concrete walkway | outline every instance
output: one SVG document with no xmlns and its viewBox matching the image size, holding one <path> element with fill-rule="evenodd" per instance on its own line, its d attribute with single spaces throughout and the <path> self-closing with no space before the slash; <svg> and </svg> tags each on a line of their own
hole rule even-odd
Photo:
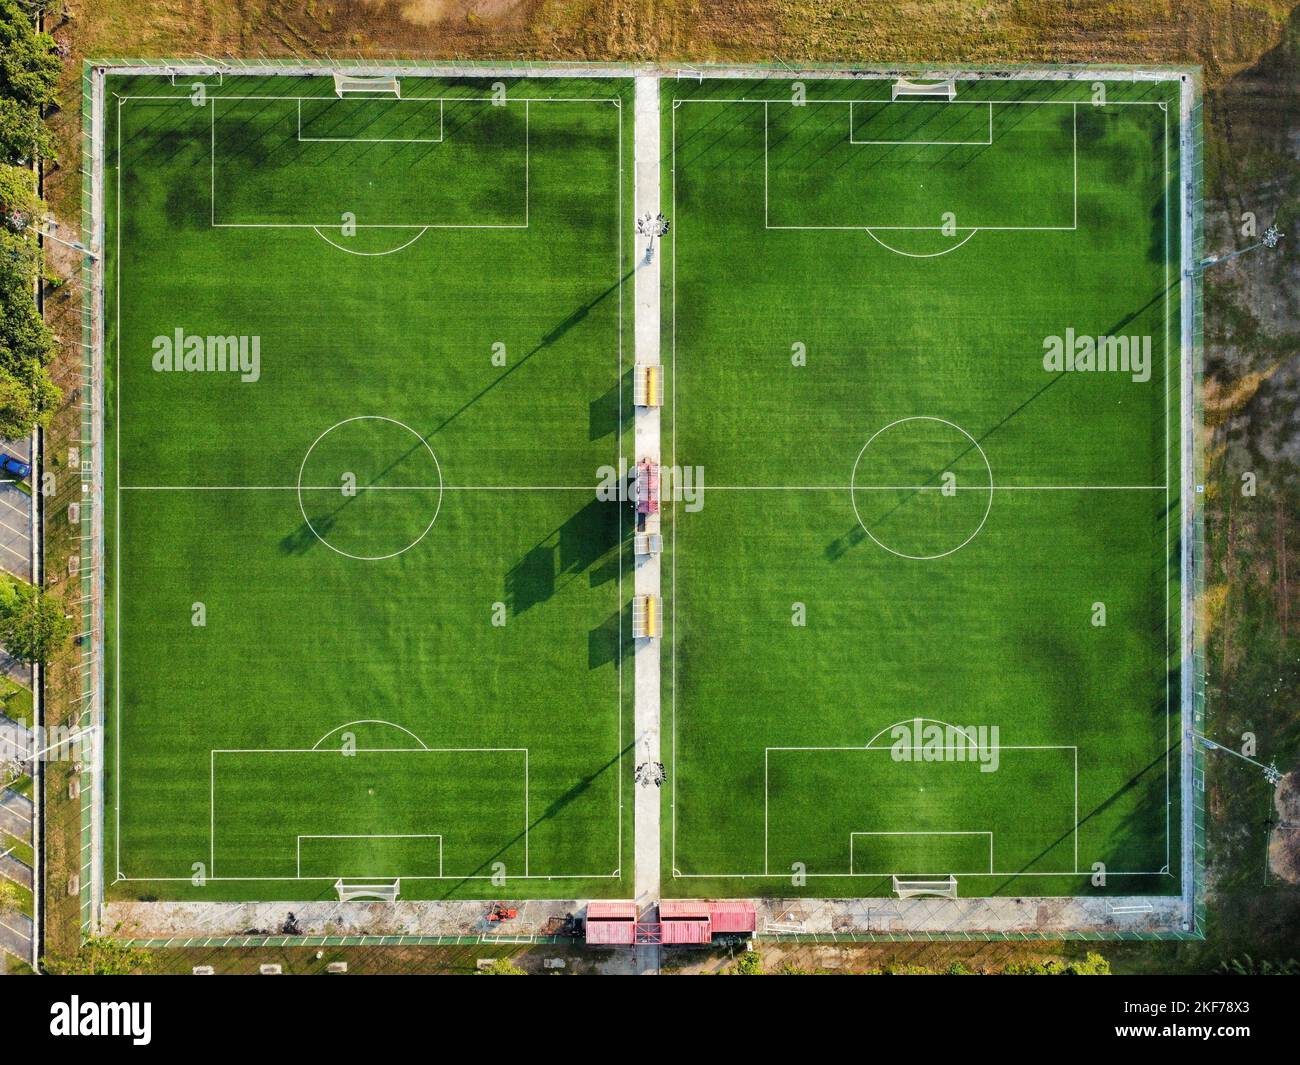
<svg viewBox="0 0 1300 1065">
<path fill-rule="evenodd" d="M 634 140 L 635 214 L 637 218 L 660 211 L 660 115 L 657 77 L 636 78 Z M 658 903 L 660 880 L 660 819 L 662 795 L 659 786 L 635 783 L 635 859 L 634 896 L 643 915 Z M 660 648 L 658 640 L 638 640 L 635 652 L 635 764 L 660 762 Z M 652 257 L 641 254 L 635 270 L 635 363 L 644 365 L 660 363 L 660 287 L 659 248 Z M 660 462 L 660 414 L 658 408 L 637 408 L 634 416 L 635 458 Z M 636 561 L 633 586 L 636 595 L 660 595 L 660 560 L 656 555 Z M 658 947 L 643 947 L 637 950 L 637 972 L 655 971 L 658 967 Z M 646 239 L 638 237 L 638 248 L 645 248 Z"/>
</svg>

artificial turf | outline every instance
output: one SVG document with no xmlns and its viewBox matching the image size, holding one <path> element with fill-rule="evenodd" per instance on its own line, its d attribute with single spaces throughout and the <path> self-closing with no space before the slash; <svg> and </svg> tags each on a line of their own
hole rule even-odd
<svg viewBox="0 0 1300 1065">
<path fill-rule="evenodd" d="M 625 508 L 597 504 L 591 486 L 624 450 L 625 277 L 631 207 L 625 165 L 631 131 L 625 80 L 510 81 L 504 106 L 493 105 L 490 81 L 402 78 L 402 99 L 335 98 L 330 77 L 212 78 L 203 95 L 169 78 L 108 76 L 105 179 L 107 311 L 107 875 L 111 898 L 290 899 L 333 897 L 333 878 L 402 878 L 402 898 L 619 896 L 630 893 L 630 812 L 623 807 L 630 683 Z M 256 372 L 157 369 L 158 343 L 181 335 L 259 338 Z"/>
<path fill-rule="evenodd" d="M 1170 894 L 1179 891 L 1178 689 L 1179 321 L 1178 77 L 1158 82 L 1106 82 L 1103 106 L 1091 81 L 960 80 L 956 102 L 911 99 L 890 105 L 887 81 L 808 80 L 804 105 L 793 105 L 791 80 L 663 82 L 664 185 L 674 226 L 665 246 L 664 357 L 671 378 L 663 452 L 706 484 L 703 507 L 674 506 L 669 540 L 663 716 L 670 787 L 663 802 L 665 895 L 888 895 L 891 875 L 959 875 L 961 895 Z M 1150 336 L 1150 372 L 1059 372 L 1044 365 L 1046 337 Z M 944 756 L 953 740 L 897 742 L 891 726 L 916 721 L 997 730 L 1001 756 L 994 770 Z"/>
<path fill-rule="evenodd" d="M 405 899 L 631 895 L 630 558 L 626 509 L 593 499 L 591 484 L 629 452 L 632 233 L 630 84 L 620 79 L 512 81 L 499 108 L 487 81 L 402 78 L 403 100 L 335 99 L 329 78 L 228 77 L 199 96 L 168 78 L 110 77 L 105 136 L 108 613 L 106 867 L 111 898 L 288 899 L 331 897 L 333 878 L 402 878 Z M 1108 81 L 1102 106 L 1090 81 L 962 80 L 957 102 L 888 101 L 887 82 L 814 79 L 795 108 L 789 80 L 663 80 L 663 361 L 668 371 L 664 463 L 702 470 L 704 506 L 668 506 L 662 718 L 664 895 L 888 894 L 890 875 L 960 875 L 962 894 L 1175 893 L 1179 886 L 1178 759 L 1179 262 L 1177 81 Z M 1150 336 L 1146 372 L 1059 372 L 1043 367 L 1045 337 Z M 256 374 L 156 369 L 157 337 L 257 336 Z M 916 722 L 998 731 L 997 767 L 965 762 L 901 745 L 891 727 Z"/>
</svg>

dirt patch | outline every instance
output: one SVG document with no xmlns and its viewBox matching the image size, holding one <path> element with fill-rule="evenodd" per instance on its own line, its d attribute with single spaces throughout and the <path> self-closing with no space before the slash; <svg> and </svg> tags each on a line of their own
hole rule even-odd
<svg viewBox="0 0 1300 1065">
<path fill-rule="evenodd" d="M 1270 867 L 1275 876 L 1290 883 L 1300 883 L 1300 771 L 1295 771 L 1283 778 L 1275 793 L 1274 803 L 1278 824 L 1274 827 L 1269 844 L 1269 859 Z"/>
<path fill-rule="evenodd" d="M 394 6 L 391 0 L 362 0 L 367 7 L 380 8 L 395 6 L 400 19 L 417 26 L 426 27 L 451 21 L 495 23 L 508 18 L 527 7 L 527 0 L 398 0 Z"/>
</svg>

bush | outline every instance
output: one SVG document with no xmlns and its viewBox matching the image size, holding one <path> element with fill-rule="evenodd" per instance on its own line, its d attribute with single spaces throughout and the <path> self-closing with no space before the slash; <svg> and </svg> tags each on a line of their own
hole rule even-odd
<svg viewBox="0 0 1300 1065">
<path fill-rule="evenodd" d="M 10 880 L 0 877 L 0 916 L 16 912 L 20 906 L 21 896 L 18 886 Z"/>
<path fill-rule="evenodd" d="M 1102 956 L 1090 951 L 1083 960 L 1072 960 L 1064 962 L 1051 961 L 1043 962 L 1015 963 L 1010 964 L 1003 970 L 1006 975 L 1111 975 L 1109 961 Z"/>
<path fill-rule="evenodd" d="M 65 616 L 61 601 L 36 587 L 16 580 L 6 574 L 0 574 L 0 644 L 15 657 L 25 662 L 45 662 L 71 635 L 74 623 Z"/>
<path fill-rule="evenodd" d="M 85 942 L 75 956 L 69 959 L 43 959 L 42 968 L 51 975 L 138 975 L 148 973 L 153 964 L 153 957 L 147 950 L 128 946 L 120 941 L 107 937 L 92 937 Z"/>
<path fill-rule="evenodd" d="M 509 958 L 501 958 L 493 961 L 489 965 L 477 971 L 479 975 L 506 975 L 510 976 L 521 975 L 528 975 L 523 969 L 516 965 Z"/>
<path fill-rule="evenodd" d="M 756 951 L 748 951 L 740 956 L 727 971 L 729 975 L 764 975 L 764 971 L 761 954 Z"/>
</svg>

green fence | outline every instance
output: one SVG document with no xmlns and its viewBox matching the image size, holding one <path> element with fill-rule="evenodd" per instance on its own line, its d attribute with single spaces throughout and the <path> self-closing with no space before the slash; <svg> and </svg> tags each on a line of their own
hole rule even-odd
<svg viewBox="0 0 1300 1065">
<path fill-rule="evenodd" d="M 96 146 L 104 131 L 95 129 L 93 99 L 96 69 L 109 68 L 197 74 L 206 71 L 236 74 L 323 73 L 338 69 L 422 73 L 453 70 L 466 76 L 619 75 L 641 72 L 680 77 L 851 74 L 977 73 L 1008 79 L 1031 72 L 1021 67 L 885 64 L 856 69 L 842 64 L 789 64 L 779 61 L 757 65 L 573 63 L 560 64 L 536 61 L 409 60 L 348 56 L 243 59 L 198 55 L 188 58 L 98 58 L 86 60 L 82 85 L 82 243 L 93 249 L 96 233 L 94 211 Z M 102 587 L 96 577 L 96 564 L 101 561 L 99 494 L 103 489 L 103 456 L 95 428 L 101 416 L 100 281 L 93 257 L 82 261 L 82 372 L 79 405 L 81 414 L 80 577 L 82 588 L 82 685 L 79 724 L 85 728 L 100 719 L 102 663 Z M 1205 749 L 1193 742 L 1191 779 L 1182 791 L 1191 808 L 1192 927 L 1159 931 L 1051 932 L 963 932 L 773 933 L 754 936 L 761 942 L 1087 941 L 1182 940 L 1203 938 L 1206 915 L 1204 874 L 1206 853 Z M 1203 599 L 1205 543 L 1200 486 L 1204 484 L 1201 395 L 1203 382 L 1203 284 L 1199 269 L 1190 270 L 1191 329 L 1183 349 L 1192 379 L 1192 527 L 1183 531 L 1192 548 L 1188 576 L 1193 607 L 1184 622 L 1193 627 L 1190 673 L 1190 724 L 1195 735 L 1204 735 L 1206 720 L 1205 655 L 1198 608 Z M 573 942 L 563 936 L 377 936 L 235 936 L 151 938 L 126 941 L 133 946 L 158 948 L 213 947 L 535 944 Z M 81 789 L 81 927 L 83 936 L 92 934 L 97 904 L 94 859 L 98 849 L 95 802 L 101 797 L 92 766 L 86 766 Z M 1191 154 L 1189 200 L 1192 211 L 1192 248 L 1184 249 L 1183 260 L 1196 265 L 1203 256 L 1203 102 L 1199 71 L 1175 68 L 1194 79 L 1194 100 L 1185 147 Z M 1139 78 L 1174 67 L 1063 66 L 1052 68 L 1063 76 L 1094 74 Z"/>
</svg>

